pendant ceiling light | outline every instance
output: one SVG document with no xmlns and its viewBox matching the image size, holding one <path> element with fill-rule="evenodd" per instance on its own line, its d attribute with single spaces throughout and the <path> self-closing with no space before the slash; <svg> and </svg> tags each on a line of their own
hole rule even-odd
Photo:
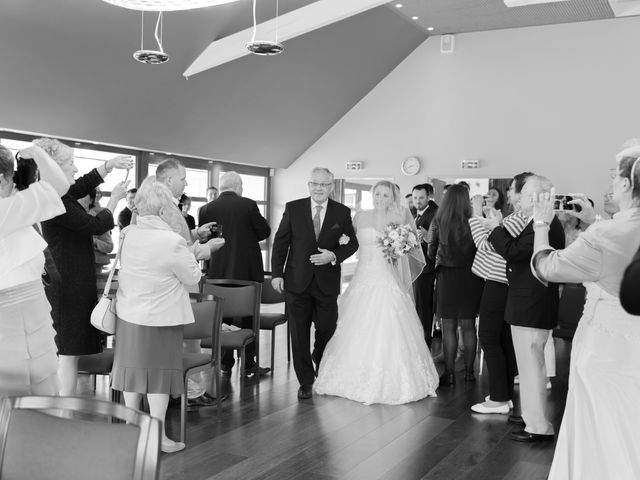
<svg viewBox="0 0 640 480">
<path fill-rule="evenodd" d="M 234 2 L 239 0 L 102 0 L 108 3 L 117 6 L 134 10 L 149 11 L 174 11 L 195 9 Z"/>
<path fill-rule="evenodd" d="M 252 53 L 258 55 L 277 55 L 283 51 L 283 45 L 278 42 L 278 4 L 279 0 L 276 0 L 276 14 L 275 21 L 276 19 L 275 34 L 275 41 L 263 40 L 255 40 L 257 30 L 256 13 L 256 6 L 257 0 L 253 0 L 253 32 L 251 41 L 246 44 L 247 49 Z"/>
<path fill-rule="evenodd" d="M 169 55 L 164 52 L 162 44 L 162 30 L 163 25 L 162 12 L 158 12 L 158 18 L 155 29 L 155 38 L 159 48 L 159 50 L 144 49 L 144 12 L 141 12 L 141 49 L 133 53 L 134 59 L 141 63 L 154 64 L 161 64 L 167 62 L 169 59 Z"/>
</svg>

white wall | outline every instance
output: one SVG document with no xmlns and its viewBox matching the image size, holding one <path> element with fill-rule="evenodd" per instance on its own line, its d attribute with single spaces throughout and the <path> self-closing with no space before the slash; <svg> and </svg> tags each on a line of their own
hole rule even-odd
<svg viewBox="0 0 640 480">
<path fill-rule="evenodd" d="M 278 222 L 285 202 L 307 194 L 305 183 L 312 166 L 327 166 L 339 177 L 394 177 L 404 193 L 427 177 L 510 177 L 525 169 L 550 177 L 560 191 L 586 192 L 599 206 L 608 182 L 608 169 L 614 165 L 614 155 L 625 139 L 640 135 L 640 16 L 630 18 L 456 35 L 456 50 L 451 56 L 439 53 L 439 37 L 432 37 L 421 45 L 360 102 L 287 169 L 278 170 L 274 179 L 274 219 Z M 416 177 L 404 177 L 400 171 L 400 161 L 410 155 L 420 156 L 423 169 Z M 345 161 L 363 161 L 366 168 L 355 176 L 345 170 Z M 478 170 L 460 170 L 460 160 L 481 159 L 482 168 Z"/>
</svg>

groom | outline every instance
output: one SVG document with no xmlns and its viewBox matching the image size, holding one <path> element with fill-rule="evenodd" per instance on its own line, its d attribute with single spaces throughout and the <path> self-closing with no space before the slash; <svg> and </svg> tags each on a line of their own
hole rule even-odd
<svg viewBox="0 0 640 480">
<path fill-rule="evenodd" d="M 312 386 L 326 345 L 335 331 L 338 314 L 337 297 L 340 292 L 341 272 L 340 263 L 353 254 L 359 247 L 352 224 L 350 211 L 348 207 L 329 199 L 333 186 L 334 175 L 327 169 L 316 167 L 312 172 L 308 185 L 310 197 L 299 199 L 286 204 L 284 213 L 274 240 L 271 263 L 274 289 L 279 292 L 286 291 L 286 303 L 291 335 L 294 367 L 299 382 L 298 399 L 307 399 L 312 397 Z M 315 340 L 313 353 L 309 353 L 311 322 L 315 322 Z"/>
</svg>

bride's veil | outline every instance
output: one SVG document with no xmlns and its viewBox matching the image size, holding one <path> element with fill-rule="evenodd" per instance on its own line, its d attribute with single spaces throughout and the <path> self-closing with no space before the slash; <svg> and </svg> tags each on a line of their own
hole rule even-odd
<svg viewBox="0 0 640 480">
<path fill-rule="evenodd" d="M 408 207 L 404 206 L 402 200 L 399 189 L 393 182 L 383 180 L 376 183 L 371 190 L 371 197 L 375 198 L 374 194 L 377 188 L 383 186 L 388 188 L 391 192 L 392 199 L 389 205 L 385 207 L 376 206 L 374 201 L 374 207 L 370 209 L 358 208 L 354 221 L 355 228 L 372 227 L 382 234 L 386 226 L 392 223 L 398 225 L 406 225 L 417 238 L 417 231 L 413 217 Z M 390 266 L 394 276 L 401 288 L 413 297 L 412 284 L 422 271 L 426 263 L 421 246 L 419 245 L 398 259 L 397 267 Z"/>
</svg>

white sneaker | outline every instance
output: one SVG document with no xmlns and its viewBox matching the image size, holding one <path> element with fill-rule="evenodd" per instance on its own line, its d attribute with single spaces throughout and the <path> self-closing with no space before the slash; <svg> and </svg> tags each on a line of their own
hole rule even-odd
<svg viewBox="0 0 640 480">
<path fill-rule="evenodd" d="M 484 414 L 499 414 L 508 415 L 510 410 L 508 404 L 503 405 L 496 407 L 487 407 L 481 403 L 479 403 L 472 406 L 471 409 L 474 412 Z"/>
<path fill-rule="evenodd" d="M 549 379 L 546 383 L 546 390 L 550 390 L 552 389 L 552 385 L 550 380 Z"/>
<path fill-rule="evenodd" d="M 513 404 L 512 400 L 509 400 L 508 403 L 509 408 L 511 409 L 513 408 Z M 488 395 L 485 397 L 485 401 L 490 401 L 490 395 Z"/>
</svg>

